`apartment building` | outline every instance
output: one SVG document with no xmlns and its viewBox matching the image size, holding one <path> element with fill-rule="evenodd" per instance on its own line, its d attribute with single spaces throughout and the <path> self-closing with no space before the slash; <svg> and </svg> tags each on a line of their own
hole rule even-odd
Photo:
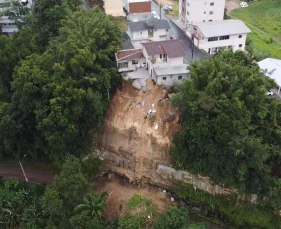
<svg viewBox="0 0 281 229">
<path fill-rule="evenodd" d="M 136 49 L 141 48 L 142 48 L 142 43 L 148 42 L 151 41 L 161 41 L 169 39 L 169 32 L 170 26 L 167 20 L 159 19 L 161 20 L 144 21 L 136 22 L 132 22 L 128 23 L 128 29 L 127 33 L 130 39 L 132 44 Z"/>
<path fill-rule="evenodd" d="M 225 2 L 225 0 L 180 0 L 179 3 L 179 18 L 183 23 L 187 24 L 191 24 L 205 22 L 212 22 L 216 21 L 223 20 L 224 16 Z"/>
<path fill-rule="evenodd" d="M 203 50 L 209 54 L 215 54 L 219 48 L 228 48 L 233 50 L 234 52 L 240 50 L 244 51 L 246 42 L 247 34 L 251 32 L 249 28 L 240 20 L 224 20 L 220 21 L 203 23 L 196 23 L 190 27 L 188 29 L 186 32 L 189 37 L 191 37 L 194 44 L 197 48 Z"/>
<path fill-rule="evenodd" d="M 11 36 L 12 36 L 14 32 L 18 32 L 18 28 L 15 21 L 8 18 L 8 16 L 3 16 L 1 17 L 0 18 L 0 24 L 2 29 L 1 34 L 4 34 L 10 37 Z M 0 13 L 2 13 L 8 10 L 10 10 L 12 9 L 11 0 L 0 0 Z M 32 8 L 32 4 L 33 4 L 32 0 L 17 0 L 20 1 L 22 5 L 28 7 L 28 8 Z"/>
</svg>

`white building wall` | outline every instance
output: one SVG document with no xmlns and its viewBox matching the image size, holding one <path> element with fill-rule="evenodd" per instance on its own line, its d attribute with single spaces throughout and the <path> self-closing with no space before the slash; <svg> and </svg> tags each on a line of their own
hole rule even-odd
<svg viewBox="0 0 281 229">
<path fill-rule="evenodd" d="M 170 62 L 170 65 L 173 66 L 179 66 L 183 64 L 183 57 L 177 57 L 173 58 L 168 58 L 168 60 L 166 61 Z"/>
<path fill-rule="evenodd" d="M 192 23 L 190 24 L 197 23 L 213 21 L 218 21 L 223 20 L 224 14 L 225 4 L 225 0 L 180 0 L 179 3 L 179 15 L 182 19 L 181 15 L 183 12 L 183 8 L 185 8 L 186 19 L 186 23 Z M 213 5 L 211 4 L 214 3 Z M 214 12 L 212 13 L 209 12 Z"/>
<path fill-rule="evenodd" d="M 157 85 L 174 86 L 172 85 L 179 84 L 183 84 L 184 82 L 184 80 L 189 79 L 189 80 L 191 79 L 188 73 L 183 73 L 185 74 L 179 74 L 163 76 L 158 76 L 156 82 Z M 178 76 L 182 76 L 182 80 L 181 78 L 179 81 Z M 163 78 L 165 77 L 166 79 Z"/>
<path fill-rule="evenodd" d="M 215 48 L 226 47 L 231 46 L 231 47 L 234 52 L 240 50 L 244 51 L 245 50 L 245 46 L 247 34 L 238 34 L 236 35 L 230 35 L 229 39 L 227 40 L 209 41 L 208 42 L 208 38 L 206 38 L 202 41 L 199 44 L 199 49 L 203 49 L 204 50 L 208 53 L 209 51 L 209 47 L 210 49 Z M 239 35 L 242 35 L 241 39 L 240 37 L 239 39 Z M 239 45 L 242 45 L 242 47 L 239 47 Z M 213 54 L 212 52 L 211 54 Z"/>
</svg>

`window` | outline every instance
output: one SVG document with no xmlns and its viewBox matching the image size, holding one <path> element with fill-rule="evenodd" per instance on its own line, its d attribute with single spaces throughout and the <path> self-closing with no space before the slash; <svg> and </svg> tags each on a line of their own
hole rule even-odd
<svg viewBox="0 0 281 229">
<path fill-rule="evenodd" d="M 166 77 L 163 77 L 163 80 L 166 80 Z"/>
<path fill-rule="evenodd" d="M 189 15 L 189 13 L 190 12 L 186 11 L 186 15 Z"/>
<path fill-rule="evenodd" d="M 189 3 L 186 4 L 188 8 L 190 5 Z"/>
<path fill-rule="evenodd" d="M 205 22 L 205 20 L 202 21 Z"/>
<path fill-rule="evenodd" d="M 239 47 L 242 47 L 244 45 L 240 44 L 239 43 Z"/>
<path fill-rule="evenodd" d="M 204 14 L 206 14 L 206 11 L 204 11 Z"/>
<path fill-rule="evenodd" d="M 229 36 L 221 36 L 220 35 L 219 40 L 228 40 L 229 38 Z"/>
<path fill-rule="evenodd" d="M 214 6 L 214 2 L 212 2 L 211 1 L 210 6 Z"/>
<path fill-rule="evenodd" d="M 178 80 L 181 80 L 182 78 L 182 76 L 178 76 Z"/>
<path fill-rule="evenodd" d="M 214 20 L 209 20 L 209 22 L 212 22 Z"/>
<path fill-rule="evenodd" d="M 142 31 L 140 31 L 140 34 L 142 34 Z"/>
<path fill-rule="evenodd" d="M 218 41 L 218 37 L 210 37 L 209 36 L 208 41 Z"/>
<path fill-rule="evenodd" d="M 239 35 L 239 38 L 242 38 L 242 35 Z"/>
<path fill-rule="evenodd" d="M 120 62 L 122 63 L 118 63 L 118 68 L 128 68 L 128 62 Z"/>
<path fill-rule="evenodd" d="M 138 64 L 138 60 L 132 60 L 132 64 Z"/>
<path fill-rule="evenodd" d="M 213 11 L 210 11 L 209 14 L 212 15 L 213 15 Z"/>
</svg>

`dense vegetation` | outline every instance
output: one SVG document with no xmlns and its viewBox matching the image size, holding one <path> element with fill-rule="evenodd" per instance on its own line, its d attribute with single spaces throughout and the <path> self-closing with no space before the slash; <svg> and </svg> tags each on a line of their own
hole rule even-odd
<svg viewBox="0 0 281 229">
<path fill-rule="evenodd" d="M 81 1 L 75 0 L 55 1 L 43 0 L 37 0 L 34 14 L 26 15 L 26 23 L 21 25 L 21 31 L 11 39 L 4 36 L 0 37 L 0 155 L 18 156 L 28 153 L 32 158 L 42 157 L 58 159 L 69 153 L 79 155 L 89 148 L 93 135 L 98 133 L 102 126 L 104 113 L 109 102 L 110 92 L 115 88 L 119 79 L 114 63 L 114 53 L 118 50 L 121 39 L 121 32 L 118 22 L 113 18 L 107 15 L 97 8 L 86 11 L 80 7 Z"/>
<path fill-rule="evenodd" d="M 277 0 L 262 0 L 257 2 L 249 3 L 249 8 L 242 8 L 236 9 L 231 12 L 232 15 L 244 21 L 248 25 L 252 32 L 249 36 L 248 34 L 247 49 L 251 52 L 256 56 L 258 60 L 271 56 L 277 58 L 281 59 L 281 45 L 280 41 L 281 35 L 281 29 L 280 16 L 281 2 Z"/>
<path fill-rule="evenodd" d="M 260 203 L 267 206 L 274 210 L 279 210 L 281 206 L 281 200 L 280 196 L 281 188 L 280 170 L 281 162 L 281 150 L 280 146 L 281 132 L 281 105 L 276 99 L 267 97 L 266 92 L 275 86 L 274 82 L 262 74 L 258 67 L 241 52 L 233 53 L 228 50 L 220 51 L 214 58 L 191 63 L 189 67 L 193 80 L 186 81 L 182 89 L 173 98 L 174 105 L 181 108 L 181 123 L 184 131 L 177 133 L 174 137 L 174 146 L 171 151 L 175 165 L 179 168 L 209 176 L 216 181 L 237 187 L 243 191 L 258 194 Z"/>
<path fill-rule="evenodd" d="M 97 195 L 93 194 L 91 190 L 91 186 L 84 173 L 84 169 L 92 160 L 82 163 L 74 156 L 67 156 L 60 172 L 55 178 L 52 187 L 28 183 L 24 183 L 14 180 L 5 181 L 0 180 L 0 227 L 8 229 L 16 228 L 37 229 L 51 228 L 70 229 L 129 229 L 152 228 L 159 229 L 163 228 L 180 229 L 206 229 L 207 225 L 200 223 L 192 223 L 189 219 L 187 210 L 174 207 L 169 207 L 164 215 L 157 215 L 156 209 L 151 200 L 145 199 L 138 195 L 133 196 L 128 202 L 123 217 L 110 219 L 105 217 L 105 208 L 106 204 L 105 199 L 107 192 L 104 191 Z"/>
</svg>

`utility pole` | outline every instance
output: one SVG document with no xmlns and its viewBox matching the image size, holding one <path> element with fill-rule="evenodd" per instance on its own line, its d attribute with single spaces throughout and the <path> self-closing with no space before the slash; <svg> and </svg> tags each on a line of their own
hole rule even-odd
<svg viewBox="0 0 281 229">
<path fill-rule="evenodd" d="M 27 178 L 22 165 L 19 159 L 19 163 L 20 165 L 25 178 L 26 182 L 28 182 L 28 178 Z M 24 157 L 24 159 L 26 155 L 25 153 Z"/>
<path fill-rule="evenodd" d="M 160 13 L 159 11 L 160 18 L 161 20 L 161 4 L 160 0 L 159 1 L 159 9 Z"/>
</svg>

